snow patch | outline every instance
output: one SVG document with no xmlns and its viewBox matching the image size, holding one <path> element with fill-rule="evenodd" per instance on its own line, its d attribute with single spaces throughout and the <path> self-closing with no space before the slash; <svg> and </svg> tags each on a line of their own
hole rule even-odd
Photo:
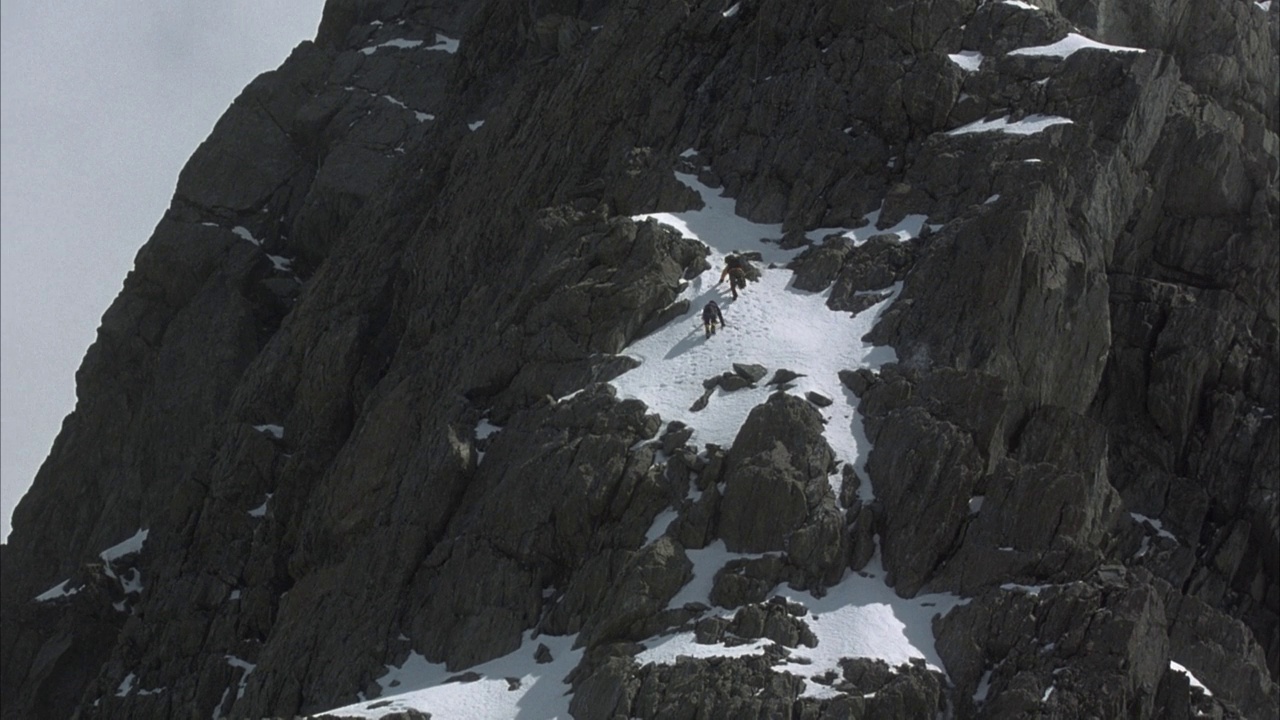
<svg viewBox="0 0 1280 720">
<path fill-rule="evenodd" d="M 73 595 L 80 591 L 83 587 L 69 587 L 71 580 L 67 579 L 35 597 L 34 600 L 40 602 L 50 601 L 58 598 Z"/>
<path fill-rule="evenodd" d="M 366 55 L 371 55 L 380 49 L 384 48 L 407 49 L 417 48 L 423 45 L 424 41 L 419 40 L 393 39 L 374 46 L 369 46 L 361 49 L 360 52 Z"/>
<path fill-rule="evenodd" d="M 261 505 L 248 511 L 249 516 L 257 518 L 260 518 L 265 516 L 269 502 L 272 496 L 272 493 L 267 493 Z"/>
<path fill-rule="evenodd" d="M 884 572 L 877 557 L 860 573 L 846 572 L 845 577 L 821 598 L 784 586 L 774 589 L 776 595 L 806 607 L 809 612 L 802 618 L 818 639 L 816 648 L 801 647 L 791 651 L 796 659 L 786 665 L 786 672 L 810 679 L 803 696 L 818 697 L 830 691 L 812 679 L 831 671 L 840 672 L 839 661 L 844 658 L 870 658 L 883 660 L 893 668 L 921 658 L 929 669 L 946 672 L 934 646 L 932 619 L 968 602 L 952 594 L 932 594 L 902 599 L 883 582 Z M 696 642 L 693 630 L 645 641 L 646 649 L 636 656 L 636 663 L 671 664 L 679 657 L 729 657 L 762 653 L 772 641 L 760 640 L 739 646 L 703 645 Z M 688 552 L 695 565 L 695 578 L 668 607 L 682 607 L 685 599 L 705 598 L 710 591 L 714 574 L 727 560 L 737 557 L 761 557 L 726 552 L 721 540 L 704 550 Z M 731 617 L 735 610 L 719 609 L 712 612 L 721 617 Z"/>
<path fill-rule="evenodd" d="M 99 556 L 108 563 L 110 563 L 122 557 L 139 552 L 141 551 L 149 534 L 149 530 L 145 529 L 140 529 L 131 537 L 101 552 Z"/>
<path fill-rule="evenodd" d="M 1143 53 L 1145 49 L 1122 46 L 1110 45 L 1098 42 L 1077 33 L 1069 33 L 1066 37 L 1050 45 L 1021 48 L 1010 51 L 1008 55 L 1033 56 L 1048 56 L 1065 58 L 1083 49 L 1099 49 L 1112 52 L 1133 53 Z"/>
<path fill-rule="evenodd" d="M 261 246 L 261 241 L 253 236 L 251 232 L 246 228 L 242 226 L 237 226 L 231 229 L 233 233 L 256 246 Z"/>
<path fill-rule="evenodd" d="M 1138 524 L 1150 526 L 1156 532 L 1157 536 L 1178 542 L 1177 538 L 1171 533 L 1163 528 L 1161 521 L 1146 516 L 1138 513 L 1131 512 L 1130 515 Z"/>
<path fill-rule="evenodd" d="M 948 55 L 951 61 L 966 71 L 971 72 L 978 72 L 985 57 L 980 52 L 974 51 L 960 51 L 960 52 Z"/>
<path fill-rule="evenodd" d="M 507 718 L 515 720 L 570 720 L 569 705 L 571 689 L 564 679 L 580 661 L 583 649 L 572 649 L 576 636 L 558 637 L 543 635 L 534 640 L 533 631 L 528 631 L 519 649 L 507 655 L 471 668 L 464 674 L 447 671 L 443 663 L 431 663 L 415 652 L 399 667 L 387 666 L 387 672 L 377 681 L 383 690 L 383 697 L 327 711 L 323 714 L 347 718 L 379 718 L 413 709 L 429 712 L 434 720 L 472 720 L 476 718 Z M 538 663 L 534 657 L 538 644 L 546 645 L 552 658 L 550 662 Z"/>
<path fill-rule="evenodd" d="M 986 670 L 980 680 L 973 696 L 973 700 L 978 703 L 984 702 L 989 694 L 991 683 L 992 670 Z"/>
<path fill-rule="evenodd" d="M 856 399 L 839 380 L 838 371 L 858 367 L 875 368 L 898 359 L 891 348 L 872 346 L 862 340 L 900 290 L 901 284 L 885 290 L 886 298 L 855 316 L 830 310 L 825 304 L 831 290 L 810 293 L 791 287 L 793 273 L 784 266 L 799 253 L 759 239 L 782 237 L 781 224 L 756 224 L 734 214 L 734 200 L 699 182 L 694 174 L 676 173 L 676 178 L 701 195 L 704 209 L 680 213 L 657 213 L 635 216 L 635 221 L 656 220 L 709 247 L 712 268 L 691 280 L 679 299 L 690 301 L 689 311 L 623 350 L 641 364 L 612 381 L 620 399 L 638 398 L 667 422 L 679 420 L 694 430 L 691 442 L 729 447 L 749 413 L 778 388 L 762 384 L 734 391 L 714 390 L 705 409 L 695 412 L 689 408 L 704 393 L 703 381 L 731 370 L 732 362 L 761 364 L 771 373 L 784 368 L 803 374 L 788 392 L 802 397 L 811 390 L 836 402 L 819 410 L 826 422 L 825 437 L 839 460 L 861 469 L 869 449 Z M 860 229 L 827 228 L 810 231 L 807 238 L 815 242 L 830 234 L 840 234 L 858 244 L 877 234 L 894 234 L 904 241 L 919 234 L 927 217 L 914 214 L 888 230 L 877 229 L 878 212 L 867 216 L 868 224 Z M 717 282 L 726 256 L 739 251 L 759 251 L 761 276 L 733 301 L 727 287 Z M 705 338 L 698 315 L 711 299 L 721 306 L 727 325 L 711 339 Z M 871 500 L 870 483 L 862 482 L 863 500 Z"/>
<path fill-rule="evenodd" d="M 230 655 L 226 655 L 225 658 L 227 662 L 231 667 L 240 669 L 244 671 L 239 680 L 236 698 L 238 700 L 242 698 L 246 688 L 248 676 L 256 669 L 256 664 L 250 663 L 240 658 Z"/>
<path fill-rule="evenodd" d="M 475 429 L 475 434 L 476 438 L 481 440 L 486 439 L 499 432 L 502 428 L 491 423 L 487 417 L 479 419 Z"/>
<path fill-rule="evenodd" d="M 283 426 L 275 424 L 264 424 L 252 426 L 254 430 L 261 432 L 271 437 L 276 440 L 282 440 L 284 436 L 284 430 Z"/>
<path fill-rule="evenodd" d="M 1213 696 L 1213 692 L 1196 677 L 1189 669 L 1177 662 L 1171 659 L 1169 665 L 1171 670 L 1185 674 L 1188 678 L 1190 685 L 1200 689 L 1208 696 Z"/>
<path fill-rule="evenodd" d="M 1038 596 L 1048 585 L 1031 586 L 1013 583 L 1008 583 L 1000 586 L 1002 590 L 1011 591 L 1018 591 L 1033 596 Z"/>
<path fill-rule="evenodd" d="M 989 121 L 984 119 L 972 122 L 959 128 L 948 131 L 947 135 L 960 135 L 964 134 L 995 131 L 1019 135 L 1028 135 L 1038 133 L 1053 125 L 1064 124 L 1073 124 L 1072 120 L 1064 117 L 1035 114 L 1013 122 L 1006 116 Z"/>
<path fill-rule="evenodd" d="M 678 517 L 678 511 L 673 508 L 668 508 L 658 514 L 655 518 L 646 534 L 644 546 L 648 546 L 666 534 L 667 529 L 671 523 Z"/>
<path fill-rule="evenodd" d="M 127 697 L 134 689 L 137 678 L 136 673 L 129 673 L 117 688 L 116 697 Z"/>
<path fill-rule="evenodd" d="M 435 36 L 435 44 L 425 48 L 428 50 L 445 52 L 451 54 L 455 54 L 458 50 L 460 40 L 437 33 Z"/>
</svg>

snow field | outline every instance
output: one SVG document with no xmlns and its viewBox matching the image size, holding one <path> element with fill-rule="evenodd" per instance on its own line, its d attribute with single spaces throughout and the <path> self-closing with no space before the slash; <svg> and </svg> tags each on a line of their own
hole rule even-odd
<svg viewBox="0 0 1280 720">
<path fill-rule="evenodd" d="M 577 635 L 564 637 L 542 636 L 535 639 L 531 631 L 526 633 L 521 647 L 515 652 L 461 672 L 449 672 L 442 663 L 429 663 L 419 654 L 413 652 L 400 668 L 388 666 L 388 673 L 378 680 L 384 691 L 384 698 L 360 702 L 324 713 L 346 718 L 377 718 L 411 709 L 430 713 L 433 720 L 536 720 L 569 719 L 569 686 L 562 681 L 581 659 L 582 650 L 572 648 Z M 551 655 L 551 662 L 539 663 L 534 656 L 539 644 L 546 645 Z"/>
</svg>

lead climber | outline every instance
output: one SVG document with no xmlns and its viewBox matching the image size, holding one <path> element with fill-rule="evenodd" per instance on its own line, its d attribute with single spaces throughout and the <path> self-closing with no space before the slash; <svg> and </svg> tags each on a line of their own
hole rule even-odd
<svg viewBox="0 0 1280 720">
<path fill-rule="evenodd" d="M 736 254 L 729 254 L 725 260 L 725 267 L 716 285 L 722 284 L 727 277 L 730 281 L 730 287 L 733 299 L 738 299 L 738 289 L 745 289 L 746 285 L 746 278 L 745 261 Z"/>
<path fill-rule="evenodd" d="M 726 326 L 723 316 L 720 309 L 715 301 L 709 301 L 704 307 L 702 311 L 702 319 L 706 338 L 708 339 L 715 333 L 717 321 L 722 326 Z"/>
</svg>

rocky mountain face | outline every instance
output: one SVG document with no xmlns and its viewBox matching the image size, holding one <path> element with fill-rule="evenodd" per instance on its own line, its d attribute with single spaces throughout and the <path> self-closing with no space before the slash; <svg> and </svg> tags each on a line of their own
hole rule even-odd
<svg viewBox="0 0 1280 720">
<path fill-rule="evenodd" d="M 317 37 L 247 87 L 183 170 L 170 208 L 146 243 L 77 375 L 78 402 L 17 513 L 3 556 L 3 718 L 299 717 L 378 695 L 376 678 L 414 652 L 459 671 L 518 648 L 526 632 L 577 636 L 584 653 L 568 684 L 575 718 L 1272 718 L 1280 701 L 1280 295 L 1278 86 L 1280 7 L 1243 0 L 823 1 L 329 0 Z M 754 410 L 730 447 L 708 447 L 607 383 L 635 365 L 625 347 L 688 308 L 678 300 L 687 280 L 708 268 L 706 247 L 637 213 L 686 210 L 701 202 L 675 170 L 723 189 L 746 219 L 783 226 L 775 242 L 805 248 L 792 265 L 796 288 L 829 290 L 832 312 L 857 313 L 897 281 L 903 288 L 867 340 L 895 349 L 899 362 L 840 373 L 873 446 L 863 474 L 835 459 L 813 401 L 781 390 Z M 807 640 L 805 619 L 770 598 L 780 583 L 818 594 L 878 555 L 898 596 L 950 591 L 968 600 L 932 624 L 945 672 L 850 659 L 827 693 L 813 698 L 777 659 Z M 653 665 L 634 659 L 644 639 L 690 626 L 707 638 L 769 638 L 774 653 Z M 764 556 L 719 571 L 710 598 L 736 613 L 731 623 L 667 604 L 692 575 L 686 553 L 715 543 Z M 862 226 L 868 214 L 884 229 L 912 214 L 928 215 L 928 230 L 908 243 L 805 238 L 813 228 Z M 1142 52 L 1086 48 L 1065 56 L 1013 52 L 1081 37 Z M 678 518 L 655 543 L 645 533 L 668 507 Z M 950 132 L 983 123 L 1015 132 Z M 139 551 L 102 552 L 143 536 Z"/>
</svg>

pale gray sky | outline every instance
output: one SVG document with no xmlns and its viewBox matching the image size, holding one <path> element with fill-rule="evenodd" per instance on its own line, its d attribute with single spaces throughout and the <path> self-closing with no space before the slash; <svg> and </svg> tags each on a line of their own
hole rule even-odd
<svg viewBox="0 0 1280 720">
<path fill-rule="evenodd" d="M 68 0 L 0 0 L 0 365 L 0 538 L 8 539 L 12 509 L 29 486 L 75 400 L 74 375 L 108 306 L 117 294 L 139 248 L 146 241 L 170 202 L 179 170 L 242 88 L 260 73 L 278 67 L 298 43 L 314 37 L 325 0 L 220 0 L 214 3 L 171 0 L 90 3 Z"/>
</svg>

